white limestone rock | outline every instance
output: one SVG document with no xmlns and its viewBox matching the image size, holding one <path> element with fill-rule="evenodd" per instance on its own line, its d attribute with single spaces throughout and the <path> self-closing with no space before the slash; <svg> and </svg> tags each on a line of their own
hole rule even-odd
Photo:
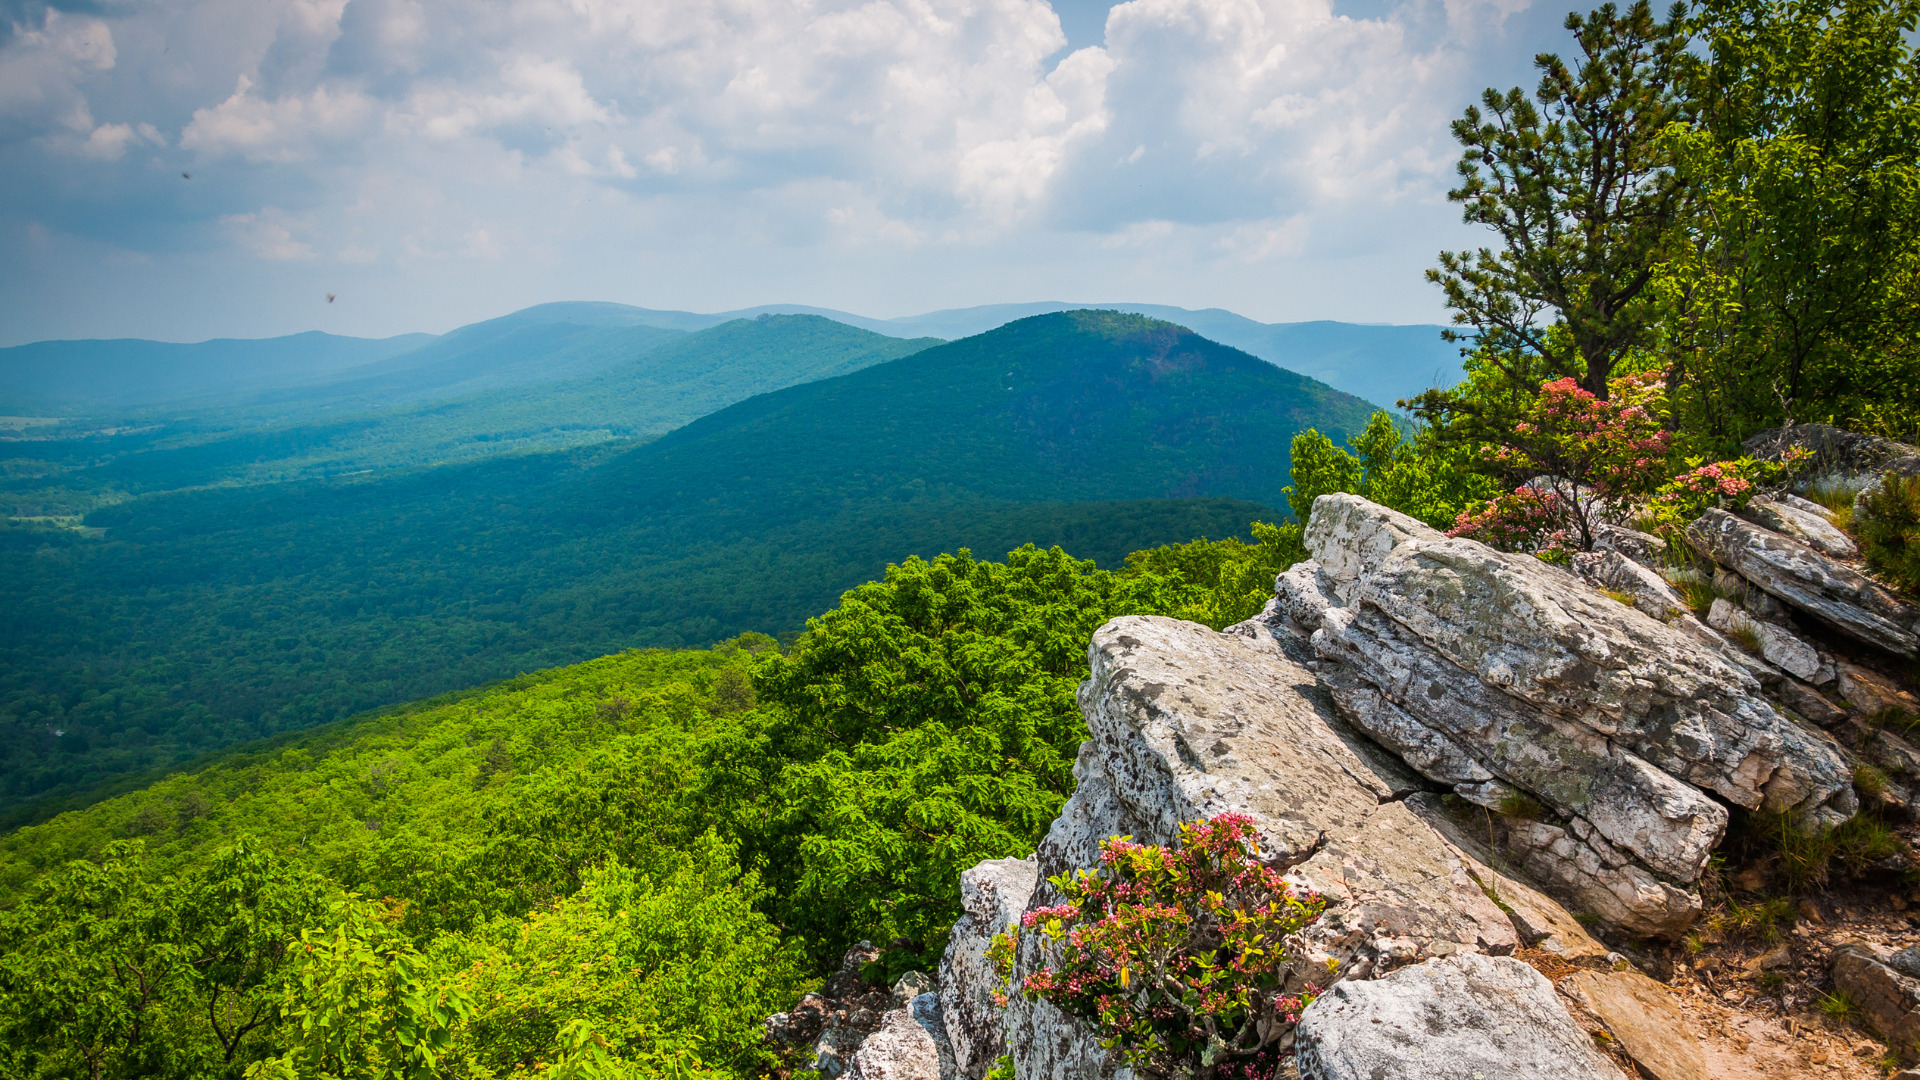
<svg viewBox="0 0 1920 1080">
<path fill-rule="evenodd" d="M 1904 600 L 1871 578 L 1802 542 L 1714 508 L 1688 526 L 1685 536 L 1695 549 L 1803 613 L 1861 642 L 1907 658 L 1920 657 L 1920 607 Z"/>
<path fill-rule="evenodd" d="M 967 1080 L 980 1080 L 1005 1051 L 1001 1009 L 992 999 L 1000 981 L 984 956 L 992 938 L 1017 922 L 1035 888 L 1038 872 L 1033 858 L 988 860 L 960 874 L 960 895 L 963 914 L 953 927 L 939 970 L 938 1004 L 958 1075 Z"/>
<path fill-rule="evenodd" d="M 1463 954 L 1406 967 L 1375 981 L 1338 983 L 1306 1010 L 1295 1035 L 1301 1080 L 1620 1080 L 1621 1073 L 1601 1054 L 1560 1003 L 1550 983 L 1532 967 L 1511 958 Z"/>
</svg>

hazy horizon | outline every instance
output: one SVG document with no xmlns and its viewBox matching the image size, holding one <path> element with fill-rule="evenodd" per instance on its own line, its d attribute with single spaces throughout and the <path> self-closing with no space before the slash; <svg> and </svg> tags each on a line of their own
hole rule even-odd
<svg viewBox="0 0 1920 1080">
<path fill-rule="evenodd" d="M 0 342 L 131 337 L 176 341 L 277 336 L 311 329 L 366 338 L 443 330 L 543 302 L 590 299 L 707 313 L 778 301 L 885 318 L 1035 297 L 1112 296 L 1193 309 L 1222 307 L 1259 321 L 1443 322 L 1440 295 L 1420 277 L 1439 249 L 1481 242 L 1444 197 L 1457 155 L 1446 125 L 1487 86 L 1532 85 L 1531 55 L 1567 46 L 1563 6 L 1499 0 L 1140 0 L 1111 7 L 1096 0 L 944 0 L 796 5 L 747 0 L 551 5 L 541 0 L 300 0 L 280 6 L 197 0 L 162 6 L 11 0 L 0 24 L 0 157 L 11 186 L 0 227 Z"/>
</svg>

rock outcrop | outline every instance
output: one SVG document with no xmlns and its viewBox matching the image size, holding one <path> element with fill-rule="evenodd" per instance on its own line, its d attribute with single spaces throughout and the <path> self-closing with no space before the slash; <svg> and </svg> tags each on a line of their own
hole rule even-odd
<svg viewBox="0 0 1920 1080">
<path fill-rule="evenodd" d="M 993 993 L 998 980 L 985 955 L 994 937 L 1016 922 L 1026 908 L 1039 874 L 1033 859 L 1002 859 L 983 862 L 961 874 L 959 886 L 963 914 L 953 927 L 940 967 L 939 1004 L 958 1075 L 966 1080 L 980 1080 L 1005 1051 L 1005 1038 L 1001 1025 L 1001 1009 L 994 1004 Z"/>
<path fill-rule="evenodd" d="M 818 1068 L 852 1075 L 979 1080 L 1004 1052 L 1022 1080 L 1093 1080 L 1123 1073 L 1090 1030 L 1045 1002 L 1014 995 L 1001 1010 L 987 944 L 1023 913 L 1061 900 L 1048 878 L 1098 865 L 1101 842 L 1116 835 L 1171 845 L 1183 823 L 1232 811 L 1252 818 L 1272 866 L 1328 899 L 1325 913 L 1287 944 L 1296 958 L 1287 987 L 1333 981 L 1290 1036 L 1305 1080 L 1443 1076 L 1617 1078 L 1623 1074 L 1581 1028 L 1608 1027 L 1642 1069 L 1664 1080 L 1694 1080 L 1702 1060 L 1658 988 L 1588 932 L 1588 924 L 1635 938 L 1677 938 L 1700 917 L 1697 883 L 1735 808 L 1788 816 L 1807 829 L 1836 826 L 1856 813 L 1855 764 L 1866 760 L 1889 774 L 1873 795 L 1880 808 L 1907 813 L 1920 784 L 1920 749 L 1866 719 L 1869 699 L 1887 713 L 1912 697 L 1897 679 L 1821 635 L 1827 628 L 1894 656 L 1920 640 L 1920 614 L 1847 564 L 1850 543 L 1814 504 L 1787 495 L 1752 500 L 1741 515 L 1712 511 L 1687 536 L 1718 568 L 1682 581 L 1723 594 L 1702 623 L 1666 574 L 1661 540 L 1611 524 L 1569 570 L 1458 539 L 1353 495 L 1320 497 L 1304 534 L 1312 559 L 1283 572 L 1263 613 L 1224 632 L 1160 617 L 1118 617 L 1094 632 L 1078 701 L 1089 731 L 1075 764 L 1076 789 L 1031 859 L 984 862 L 961 877 L 962 906 L 933 992 L 860 1016 L 867 1034 L 851 1045 L 831 1020 L 820 1025 Z M 1867 949 L 1835 958 L 1834 974 L 1913 1012 L 1920 981 Z M 1012 963 L 1015 982 L 1051 961 L 1045 937 L 1022 934 Z M 1587 966 L 1558 990 L 1514 953 L 1563 965 Z"/>
<path fill-rule="evenodd" d="M 1859 642 L 1908 658 L 1920 658 L 1920 606 L 1904 601 L 1890 589 L 1856 569 L 1797 540 L 1718 509 L 1711 509 L 1686 528 L 1687 541 L 1702 555 L 1726 567 L 1778 599 Z"/>
<path fill-rule="evenodd" d="M 1298 882 L 1329 897 L 1328 911 L 1303 934 L 1308 968 L 1324 972 L 1329 962 L 1352 978 L 1363 978 L 1435 956 L 1467 952 L 1510 953 L 1521 941 L 1511 921 L 1477 884 L 1462 858 L 1400 800 L 1409 781 L 1406 772 L 1338 719 L 1310 673 L 1269 641 L 1216 633 L 1196 624 L 1156 617 L 1124 617 L 1099 628 L 1089 649 L 1093 672 L 1079 696 L 1091 732 L 1075 766 L 1078 787 L 1036 854 L 1041 878 L 1096 865 L 1100 841 L 1122 833 L 1158 845 L 1176 842 L 1180 823 L 1231 811 L 1253 816 L 1268 850 Z M 1113 1067 L 1091 1034 L 1047 1004 L 1015 998 L 1006 1015 L 1009 1048 L 1022 1080 L 1108 1075 Z M 1046 963 L 1045 942 L 1028 935 L 1016 957 L 1016 978 Z M 1043 906 L 1058 900 L 1043 881 L 1031 902 Z"/>
<path fill-rule="evenodd" d="M 1426 1080 L 1430 1078 L 1558 1078 L 1562 1080 L 1623 1080 L 1623 1073 L 1595 1049 L 1587 1034 L 1572 1022 L 1550 983 L 1532 967 L 1513 959 L 1464 954 L 1396 971 L 1375 981 L 1342 981 L 1305 1012 L 1297 1031 L 1297 1062 L 1302 1080 Z"/>
</svg>

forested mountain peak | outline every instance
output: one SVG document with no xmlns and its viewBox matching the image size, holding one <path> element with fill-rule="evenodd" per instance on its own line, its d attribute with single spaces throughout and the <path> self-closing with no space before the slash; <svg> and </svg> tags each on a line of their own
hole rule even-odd
<svg viewBox="0 0 1920 1080">
<path fill-rule="evenodd" d="M 753 398 L 694 422 L 610 466 L 595 483 L 621 486 L 619 505 L 658 504 L 684 497 L 725 502 L 730 484 L 707 472 L 713 462 L 733 462 L 757 489 L 807 490 L 825 470 L 879 494 L 963 490 L 995 498 L 1069 500 L 1228 496 L 1276 505 L 1286 481 L 1292 433 L 1310 426 L 1343 437 L 1364 428 L 1371 410 L 1366 402 L 1165 321 L 1120 312 L 1080 310 L 1035 316 L 860 371 Z"/>
</svg>

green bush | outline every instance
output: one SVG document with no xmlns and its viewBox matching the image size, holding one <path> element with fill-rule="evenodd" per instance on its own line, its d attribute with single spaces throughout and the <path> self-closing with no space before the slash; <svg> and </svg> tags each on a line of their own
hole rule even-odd
<svg viewBox="0 0 1920 1080">
<path fill-rule="evenodd" d="M 1883 478 L 1878 490 L 1866 494 L 1861 500 L 1852 524 L 1868 565 L 1894 586 L 1911 593 L 1920 593 L 1920 476 L 1901 477 L 1890 473 Z"/>
</svg>

